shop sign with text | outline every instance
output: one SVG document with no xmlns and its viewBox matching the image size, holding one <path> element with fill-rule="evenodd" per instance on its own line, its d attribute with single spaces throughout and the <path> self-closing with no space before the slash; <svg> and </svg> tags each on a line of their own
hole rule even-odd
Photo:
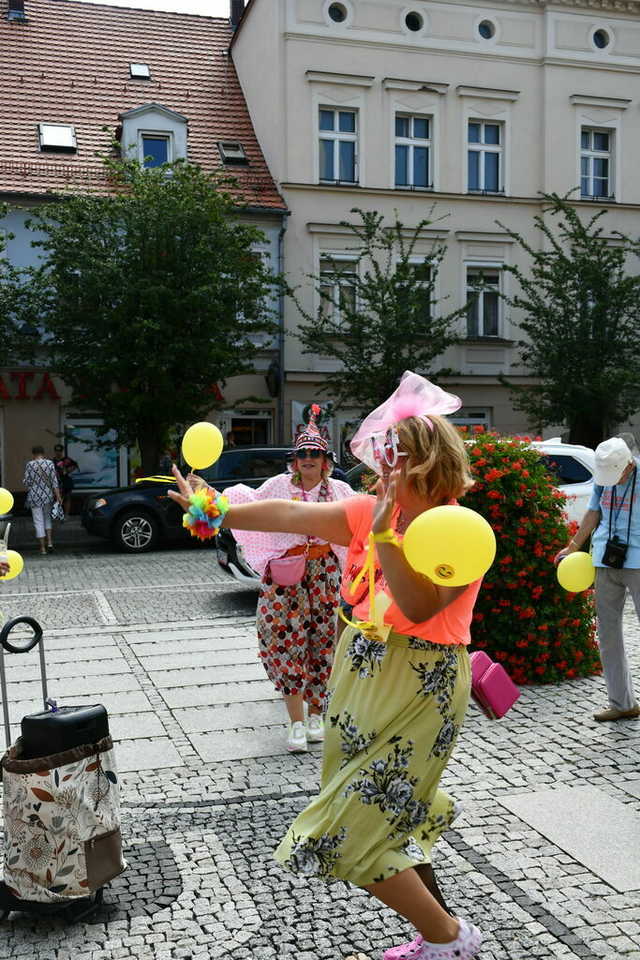
<svg viewBox="0 0 640 960">
<path fill-rule="evenodd" d="M 6 372 L 0 375 L 0 401 L 25 400 L 41 400 L 47 397 L 53 400 L 60 400 L 60 396 L 51 376 L 48 372 L 18 370 Z"/>
</svg>

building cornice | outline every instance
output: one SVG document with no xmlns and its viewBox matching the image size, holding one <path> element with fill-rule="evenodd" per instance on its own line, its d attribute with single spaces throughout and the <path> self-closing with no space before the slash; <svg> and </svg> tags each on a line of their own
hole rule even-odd
<svg viewBox="0 0 640 960">
<path fill-rule="evenodd" d="M 590 95 L 575 94 L 570 96 L 569 100 L 572 105 L 594 107 L 603 107 L 613 109 L 626 110 L 632 101 L 632 99 L 603 97 Z"/>
<path fill-rule="evenodd" d="M 518 100 L 520 95 L 520 91 L 506 90 L 495 88 L 488 88 L 465 85 L 458 85 L 456 88 L 457 95 L 461 97 L 471 97 L 479 99 L 493 99 L 514 102 Z"/>
<path fill-rule="evenodd" d="M 515 242 L 511 235 L 503 231 L 485 231 L 463 230 L 459 230 L 454 233 L 458 241 L 469 242 L 497 243 L 502 244 L 509 243 L 511 244 Z"/>
<path fill-rule="evenodd" d="M 354 75 L 338 72 L 333 72 L 313 70 L 307 70 L 305 75 L 308 82 L 313 83 L 327 83 L 351 86 L 356 86 L 368 88 L 372 86 L 375 80 L 375 76 Z"/>
<path fill-rule="evenodd" d="M 420 81 L 395 78 L 383 78 L 382 85 L 385 90 L 397 90 L 413 92 L 428 92 L 440 95 L 446 94 L 450 86 L 449 83 L 442 82 Z"/>
<path fill-rule="evenodd" d="M 517 65 L 554 66 L 609 72 L 618 74 L 623 73 L 640 74 L 640 66 L 624 63 L 609 59 L 598 61 L 581 60 L 558 56 L 539 56 L 506 54 L 493 47 L 485 52 L 480 49 L 469 50 L 432 46 L 418 46 L 414 44 L 407 44 L 403 49 L 408 53 L 437 58 L 470 60 L 477 63 L 483 60 Z M 358 37 L 336 37 L 331 38 L 331 47 L 345 46 L 351 49 L 355 47 L 368 51 L 385 52 L 398 52 L 401 44 L 379 40 L 368 40 Z M 283 34 L 283 40 L 322 45 L 327 39 L 314 34 L 287 32 Z"/>
<path fill-rule="evenodd" d="M 388 187 L 344 186 L 287 181 L 279 184 L 279 190 L 304 191 L 311 193 L 333 194 L 344 202 L 357 204 L 364 196 L 377 196 L 393 198 L 398 203 L 405 198 L 416 201 L 416 192 L 406 192 Z M 489 195 L 449 192 L 425 191 L 421 196 L 434 202 L 447 200 L 489 204 L 495 204 L 497 208 L 512 205 L 525 205 L 543 207 L 547 201 L 541 196 L 514 196 L 493 194 Z M 569 201 L 576 207 L 610 211 L 629 210 L 636 211 L 640 210 L 640 203 L 616 202 L 605 202 L 576 199 Z"/>
<path fill-rule="evenodd" d="M 317 222 L 311 221 L 306 224 L 308 232 L 312 234 L 329 235 L 344 235 L 353 236 L 353 230 L 344 222 Z M 418 236 L 432 240 L 445 239 L 451 231 L 447 229 L 435 229 L 425 228 L 419 231 Z M 415 230 L 407 229 L 402 231 L 403 236 L 412 237 L 416 235 Z"/>
<path fill-rule="evenodd" d="M 572 8 L 576 12 L 581 13 L 586 10 L 591 11 L 595 10 L 608 11 L 622 15 L 629 14 L 640 15 L 640 2 L 636 0 L 548 0 L 502 0 L 501 5 L 508 7 L 531 7 L 544 10 L 550 8 Z"/>
</svg>

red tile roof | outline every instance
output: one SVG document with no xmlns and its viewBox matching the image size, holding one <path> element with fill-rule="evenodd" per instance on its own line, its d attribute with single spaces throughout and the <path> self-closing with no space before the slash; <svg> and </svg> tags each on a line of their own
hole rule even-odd
<svg viewBox="0 0 640 960">
<path fill-rule="evenodd" d="M 259 146 L 228 48 L 233 34 L 227 20 L 223 19 L 85 3 L 80 0 L 25 0 L 26 22 L 6 20 L 8 0 L 0 0 L 0 192 L 37 195 L 70 187 L 87 192 L 103 192 L 108 186 L 98 154 L 108 152 L 123 112 L 153 102 L 185 115 L 188 120 L 188 157 L 209 172 L 222 167 L 217 145 L 218 140 L 241 141 L 250 162 L 248 166 L 230 165 L 223 168 L 237 179 L 249 206 L 279 210 L 285 209 Z M 78 148 L 76 154 L 40 153 L 37 124 L 42 122 L 74 124 Z M 129 63 L 148 63 L 152 80 L 132 80 L 129 75 Z"/>
</svg>

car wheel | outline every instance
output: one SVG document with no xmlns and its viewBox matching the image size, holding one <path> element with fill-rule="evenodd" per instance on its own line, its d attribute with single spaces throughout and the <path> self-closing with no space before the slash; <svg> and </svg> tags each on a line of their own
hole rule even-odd
<svg viewBox="0 0 640 960">
<path fill-rule="evenodd" d="M 158 540 L 160 531 L 158 522 L 154 517 L 144 510 L 136 510 L 132 509 L 122 514 L 117 518 L 113 531 L 113 539 L 117 546 L 125 552 L 138 553 L 146 552 L 154 547 Z"/>
</svg>

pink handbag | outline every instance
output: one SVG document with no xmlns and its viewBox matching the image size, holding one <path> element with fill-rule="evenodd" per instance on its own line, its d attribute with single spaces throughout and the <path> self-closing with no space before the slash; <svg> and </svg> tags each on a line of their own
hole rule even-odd
<svg viewBox="0 0 640 960">
<path fill-rule="evenodd" d="M 514 704 L 520 696 L 520 690 L 513 682 L 502 665 L 496 663 L 483 651 L 475 651 L 470 657 L 472 676 L 472 696 L 488 718 L 498 719 L 504 716 Z"/>
<path fill-rule="evenodd" d="M 278 585 L 283 586 L 289 586 L 300 582 L 303 578 L 306 570 L 307 552 L 295 555 L 276 558 L 269 561 L 269 570 L 272 581 Z"/>
</svg>

